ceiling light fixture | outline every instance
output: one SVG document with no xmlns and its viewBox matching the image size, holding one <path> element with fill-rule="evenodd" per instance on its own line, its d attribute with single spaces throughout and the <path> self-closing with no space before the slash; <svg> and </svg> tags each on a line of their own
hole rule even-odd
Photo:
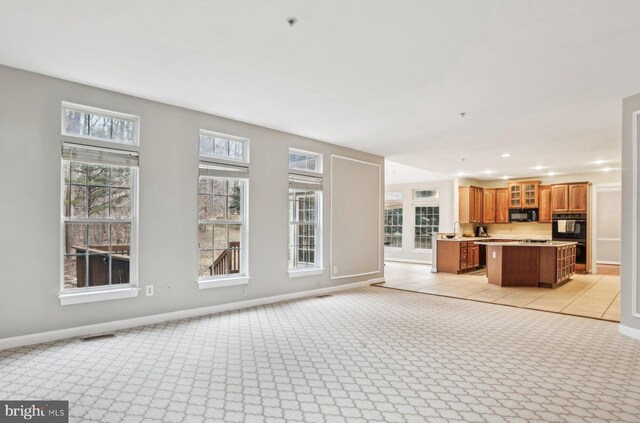
<svg viewBox="0 0 640 423">
<path fill-rule="evenodd" d="M 461 171 L 457 173 L 457 176 L 461 177 L 465 175 L 464 172 Z"/>
<path fill-rule="evenodd" d="M 492 174 L 496 172 L 492 170 L 487 170 L 482 173 L 488 174 Z"/>
<path fill-rule="evenodd" d="M 612 169 L 608 167 L 604 167 L 606 168 L 602 168 L 601 171 L 606 172 L 608 172 Z"/>
<path fill-rule="evenodd" d="M 592 162 L 593 164 L 597 165 L 601 165 L 605 163 L 605 160 L 598 159 L 600 160 L 596 160 Z"/>
<path fill-rule="evenodd" d="M 538 165 L 533 168 L 536 170 L 541 170 L 545 168 L 546 168 L 546 166 Z"/>
<path fill-rule="evenodd" d="M 506 179 L 510 179 L 510 176 L 505 175 L 504 177 L 503 175 L 501 179 L 508 180 Z"/>
<path fill-rule="evenodd" d="M 548 171 L 548 176 L 554 176 L 556 173 L 552 171 L 550 171 L 549 173 Z"/>
<path fill-rule="evenodd" d="M 511 156 L 510 153 L 505 153 L 501 155 L 501 157 L 506 158 L 510 157 Z"/>
</svg>

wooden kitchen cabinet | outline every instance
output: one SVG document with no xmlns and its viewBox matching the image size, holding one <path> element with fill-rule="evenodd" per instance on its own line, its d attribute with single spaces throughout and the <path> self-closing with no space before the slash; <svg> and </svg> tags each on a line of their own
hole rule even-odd
<svg viewBox="0 0 640 423">
<path fill-rule="evenodd" d="M 540 186 L 539 193 L 539 223 L 552 223 L 552 207 L 551 203 L 552 197 L 552 190 L 551 186 L 547 185 L 545 186 Z"/>
<path fill-rule="evenodd" d="M 448 273 L 452 273 L 456 274 L 475 269 L 480 266 L 480 246 L 476 245 L 474 241 L 446 240 L 438 240 L 437 249 L 437 264 L 438 272 Z"/>
<path fill-rule="evenodd" d="M 552 201 L 552 213 L 561 212 L 569 212 L 569 193 L 567 184 L 560 184 L 558 185 L 552 185 L 552 195 L 551 193 Z"/>
<path fill-rule="evenodd" d="M 578 184 L 568 184 L 569 198 L 569 212 L 577 212 L 586 213 L 587 211 L 589 184 L 587 183 L 582 183 Z"/>
<path fill-rule="evenodd" d="M 539 191 L 540 181 L 524 181 L 526 182 L 508 183 L 509 199 L 509 208 L 538 208 L 539 204 Z"/>
<path fill-rule="evenodd" d="M 588 210 L 588 200 L 590 183 L 584 182 L 586 183 L 578 183 L 560 184 L 552 185 L 552 213 L 565 212 L 586 213 Z"/>
<path fill-rule="evenodd" d="M 459 221 L 463 223 L 481 223 L 483 216 L 483 189 L 475 186 L 461 186 L 459 189 Z"/>
<path fill-rule="evenodd" d="M 495 204 L 495 223 L 509 223 L 509 216 L 508 212 L 509 208 L 509 190 L 506 188 L 499 188 L 501 189 L 496 189 L 495 194 L 496 199 Z"/>
<path fill-rule="evenodd" d="M 496 189 L 483 189 L 483 216 L 482 223 L 496 223 Z"/>
</svg>

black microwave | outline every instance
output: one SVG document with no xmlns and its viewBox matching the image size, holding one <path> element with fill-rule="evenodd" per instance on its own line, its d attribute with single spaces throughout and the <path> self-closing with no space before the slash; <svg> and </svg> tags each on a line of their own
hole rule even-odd
<svg viewBox="0 0 640 423">
<path fill-rule="evenodd" d="M 538 208 L 527 209 L 519 208 L 517 209 L 509 209 L 509 222 L 538 222 Z"/>
</svg>

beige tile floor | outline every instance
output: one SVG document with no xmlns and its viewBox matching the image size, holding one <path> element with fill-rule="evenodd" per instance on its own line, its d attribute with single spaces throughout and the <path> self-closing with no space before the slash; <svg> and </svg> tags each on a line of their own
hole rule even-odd
<svg viewBox="0 0 640 423">
<path fill-rule="evenodd" d="M 443 273 L 431 273 L 431 266 L 393 262 L 385 262 L 385 282 L 377 285 L 383 287 L 485 302 L 593 318 L 618 322 L 620 318 L 620 277 L 616 275 L 591 274 L 574 276 L 571 281 L 556 289 L 517 287 L 500 287 L 488 284 L 486 276 L 469 274 L 456 275 Z"/>
</svg>

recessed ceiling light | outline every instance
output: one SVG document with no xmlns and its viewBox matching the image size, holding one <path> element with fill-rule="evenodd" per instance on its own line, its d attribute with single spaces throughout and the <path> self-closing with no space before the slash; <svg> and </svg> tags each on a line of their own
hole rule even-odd
<svg viewBox="0 0 640 423">
<path fill-rule="evenodd" d="M 501 157 L 506 158 L 511 156 L 510 153 L 503 153 L 501 156 Z"/>
<path fill-rule="evenodd" d="M 612 169 L 608 167 L 604 167 L 606 168 L 602 168 L 601 171 L 606 172 L 608 172 Z"/>
<path fill-rule="evenodd" d="M 554 176 L 555 174 L 555 172 L 551 171 L 546 175 L 550 176 Z"/>
<path fill-rule="evenodd" d="M 457 176 L 461 176 L 460 177 L 465 175 L 464 172 L 461 171 L 457 173 Z"/>
<path fill-rule="evenodd" d="M 505 180 L 510 178 L 511 177 L 506 175 L 501 177 L 503 178 L 501 179 L 504 179 Z"/>
<path fill-rule="evenodd" d="M 596 160 L 590 163 L 592 163 L 597 165 L 601 165 L 605 163 L 607 161 L 603 160 L 599 159 L 600 160 Z"/>
<path fill-rule="evenodd" d="M 533 168 L 536 170 L 541 170 L 545 168 L 546 168 L 546 166 L 538 165 Z"/>
<path fill-rule="evenodd" d="M 495 173 L 495 171 L 491 170 L 487 170 L 482 173 L 487 174 L 491 174 Z"/>
</svg>

